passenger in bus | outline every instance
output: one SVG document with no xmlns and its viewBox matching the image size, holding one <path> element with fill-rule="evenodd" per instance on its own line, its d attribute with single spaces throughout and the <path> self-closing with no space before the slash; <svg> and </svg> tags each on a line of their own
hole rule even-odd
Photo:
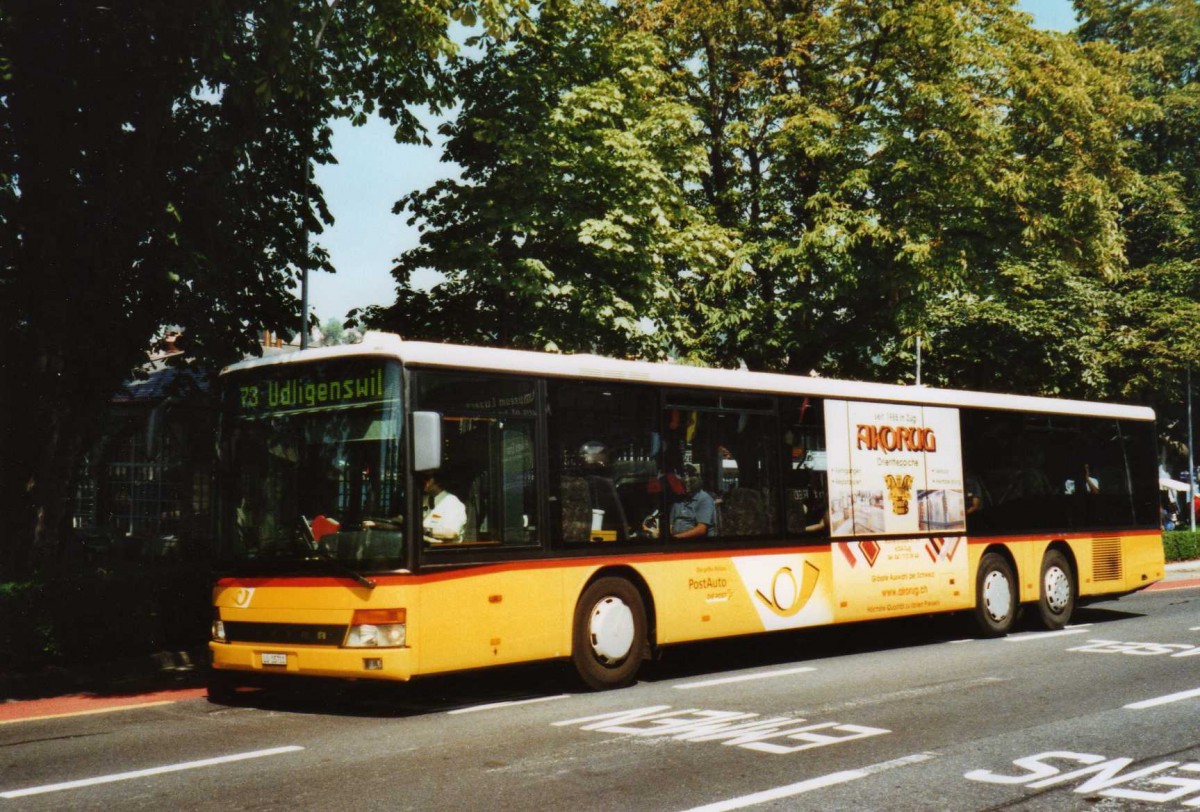
<svg viewBox="0 0 1200 812">
<path fill-rule="evenodd" d="M 685 494 L 682 499 L 672 504 L 670 514 L 670 532 L 673 539 L 684 539 L 712 537 L 718 534 L 716 505 L 714 499 L 702 486 L 702 481 L 697 469 L 690 465 L 685 467 L 683 479 Z"/>
<path fill-rule="evenodd" d="M 1082 468 L 1082 476 L 1068 478 L 1064 484 L 1064 493 L 1069 496 L 1077 494 L 1086 495 L 1095 495 L 1100 493 L 1099 479 L 1091 474 L 1089 463 L 1083 463 Z"/>
<path fill-rule="evenodd" d="M 986 490 L 982 481 L 975 474 L 967 473 L 964 477 L 965 503 L 965 514 L 969 516 L 978 512 L 984 507 Z"/>
<path fill-rule="evenodd" d="M 423 532 L 426 540 L 436 542 L 461 542 L 467 518 L 466 508 L 463 502 L 443 487 L 436 472 L 427 472 L 424 476 L 422 485 L 423 501 Z"/>
<path fill-rule="evenodd" d="M 829 526 L 829 514 L 827 508 L 822 511 L 820 516 L 816 522 L 811 524 L 806 524 L 804 528 L 804 533 L 818 533 L 827 531 Z"/>
</svg>

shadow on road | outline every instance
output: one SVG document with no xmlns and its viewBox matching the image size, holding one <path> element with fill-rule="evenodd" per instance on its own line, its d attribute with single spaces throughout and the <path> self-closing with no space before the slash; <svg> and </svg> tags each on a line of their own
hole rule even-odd
<svg viewBox="0 0 1200 812">
<path fill-rule="evenodd" d="M 449 711 L 493 703 L 516 702 L 582 691 L 568 663 L 540 663 L 429 677 L 408 683 L 282 678 L 253 689 L 241 689 L 232 705 L 284 712 L 387 718 L 400 718 Z M 666 648 L 658 660 L 645 664 L 640 677 L 643 682 L 657 683 L 721 673 L 735 663 L 739 670 L 809 662 L 829 658 L 934 645 L 977 635 L 969 615 L 941 615 L 895 619 L 678 645 Z M 1107 624 L 1142 615 L 1114 609 L 1111 603 L 1077 609 L 1075 624 Z M 1027 607 L 1015 631 L 1024 632 L 1039 630 L 1035 609 Z"/>
</svg>

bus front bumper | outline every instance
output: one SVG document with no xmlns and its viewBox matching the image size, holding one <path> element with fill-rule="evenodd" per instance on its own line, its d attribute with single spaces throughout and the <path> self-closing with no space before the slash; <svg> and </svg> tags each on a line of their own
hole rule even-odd
<svg viewBox="0 0 1200 812">
<path fill-rule="evenodd" d="M 221 643 L 213 641 L 209 645 L 211 667 L 215 671 L 229 674 L 294 676 L 316 676 L 352 679 L 409 680 L 413 674 L 413 654 L 411 648 L 342 648 L 268 645 L 239 643 Z"/>
</svg>

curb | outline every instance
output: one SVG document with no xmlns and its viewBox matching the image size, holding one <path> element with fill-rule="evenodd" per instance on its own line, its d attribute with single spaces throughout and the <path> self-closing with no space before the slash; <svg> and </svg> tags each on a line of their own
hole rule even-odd
<svg viewBox="0 0 1200 812">
<path fill-rule="evenodd" d="M 27 673 L 0 674 L 0 701 L 36 699 L 78 693 L 105 695 L 134 693 L 156 688 L 183 687 L 202 685 L 208 672 L 206 648 L 161 651 L 152 654 L 72 667 L 51 666 Z"/>
</svg>

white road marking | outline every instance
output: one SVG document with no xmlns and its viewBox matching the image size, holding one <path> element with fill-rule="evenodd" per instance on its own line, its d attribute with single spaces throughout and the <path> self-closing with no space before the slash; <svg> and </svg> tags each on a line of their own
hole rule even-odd
<svg viewBox="0 0 1200 812">
<path fill-rule="evenodd" d="M 1137 710 L 1149 708 L 1193 698 L 1200 697 L 1200 689 L 1194 689 L 1145 700 L 1125 705 L 1124 708 Z"/>
<path fill-rule="evenodd" d="M 447 711 L 448 715 L 461 714 L 537 703 L 569 698 L 570 694 L 559 695 L 522 700 L 518 700 L 498 702 Z"/>
<path fill-rule="evenodd" d="M 1071 626 L 1058 631 L 1049 632 L 1045 631 L 1032 632 L 1010 636 L 1003 638 L 1007 642 L 1023 642 L 1033 640 L 1040 640 L 1089 632 L 1091 629 L 1087 626 Z"/>
<path fill-rule="evenodd" d="M 816 670 L 812 667 L 797 667 L 793 668 L 749 674 L 690 683 L 685 683 L 672 686 L 676 689 L 684 690 L 707 687 L 724 684 L 758 680 L 809 672 Z"/>
<path fill-rule="evenodd" d="M 303 747 L 293 745 L 212 758 L 121 773 L 2 792 L 0 798 L 9 799 L 97 785 L 219 765 L 234 762 L 260 758 L 303 750 Z"/>
<path fill-rule="evenodd" d="M 798 795 L 815 790 L 865 778 L 876 773 L 929 760 L 935 757 L 934 753 L 915 754 L 858 769 L 837 772 L 793 784 L 780 787 L 691 809 L 686 812 L 727 812 Z"/>
</svg>

